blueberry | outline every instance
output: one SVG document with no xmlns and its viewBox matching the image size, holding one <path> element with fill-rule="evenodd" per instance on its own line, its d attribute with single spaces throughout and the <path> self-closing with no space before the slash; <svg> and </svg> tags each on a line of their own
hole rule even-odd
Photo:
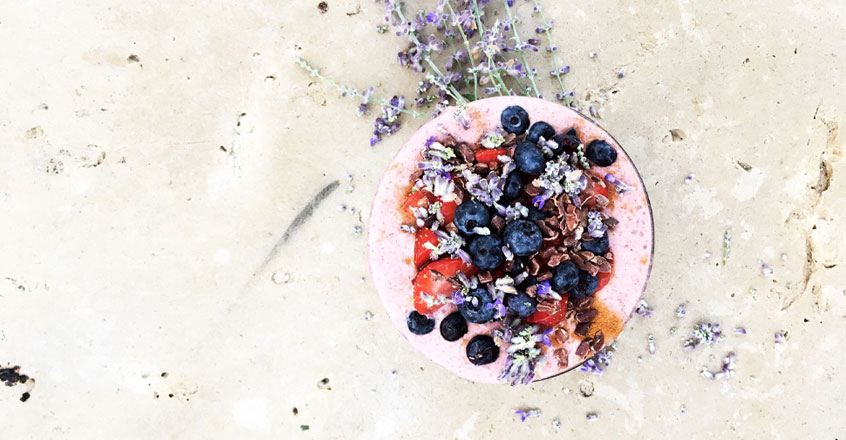
<svg viewBox="0 0 846 440">
<path fill-rule="evenodd" d="M 528 219 L 533 221 L 542 220 L 546 219 L 548 216 L 536 207 L 532 205 L 532 206 L 527 207 L 528 211 Z"/>
<path fill-rule="evenodd" d="M 416 311 L 412 311 L 407 318 L 407 325 L 410 332 L 419 335 L 426 335 L 434 329 L 435 321 L 432 319 L 420 314 Z"/>
<path fill-rule="evenodd" d="M 566 134 L 558 134 L 552 138 L 558 146 L 553 152 L 556 154 L 560 154 L 563 152 L 575 152 L 581 143 L 577 136 Z"/>
<path fill-rule="evenodd" d="M 507 296 L 506 299 L 509 310 L 510 309 L 520 317 L 525 318 L 529 316 L 535 312 L 538 303 L 536 299 L 523 292 L 519 292 L 519 293 Z"/>
<path fill-rule="evenodd" d="M 466 334 L 468 330 L 467 322 L 461 314 L 460 312 L 455 312 L 442 319 L 440 326 L 440 333 L 443 338 L 448 341 L 456 341 Z"/>
<path fill-rule="evenodd" d="M 483 323 L 491 321 L 494 317 L 495 313 L 495 309 L 486 306 L 493 304 L 493 299 L 486 287 L 478 287 L 469 291 L 465 296 L 465 301 L 457 306 L 460 313 L 468 322 L 475 323 Z"/>
<path fill-rule="evenodd" d="M 581 246 L 582 250 L 586 250 L 599 255 L 606 253 L 609 249 L 609 239 L 607 233 L 604 233 L 602 237 L 594 239 L 590 241 L 583 241 Z"/>
<path fill-rule="evenodd" d="M 541 137 L 547 140 L 551 139 L 555 135 L 555 131 L 553 127 L 547 123 L 543 121 L 538 121 L 531 125 L 528 132 L 526 140 L 533 143 L 537 143 Z"/>
<path fill-rule="evenodd" d="M 557 293 L 563 293 L 571 291 L 579 281 L 579 268 L 571 261 L 566 261 L 553 268 L 553 277 L 550 281 L 551 286 Z"/>
<path fill-rule="evenodd" d="M 525 109 L 519 106 L 508 106 L 501 114 L 501 124 L 504 130 L 509 133 L 513 133 L 518 135 L 524 133 L 529 126 L 529 116 Z"/>
<path fill-rule="evenodd" d="M 484 365 L 494 362 L 498 357 L 500 349 L 495 343 L 492 337 L 488 335 L 475 335 L 468 343 L 466 349 L 466 353 L 469 361 L 475 365 Z"/>
<path fill-rule="evenodd" d="M 505 184 L 503 190 L 502 201 L 507 202 L 516 199 L 520 195 L 523 185 L 523 180 L 519 172 L 511 172 L 506 179 Z"/>
<path fill-rule="evenodd" d="M 595 164 L 602 167 L 607 167 L 614 163 L 617 158 L 617 152 L 609 143 L 603 140 L 593 140 L 588 146 L 585 152 L 586 157 Z"/>
<path fill-rule="evenodd" d="M 467 200 L 459 205 L 454 214 L 454 223 L 460 232 L 467 236 L 476 234 L 472 231 L 476 227 L 486 227 L 490 225 L 491 217 L 489 210 L 484 204 L 474 200 Z"/>
<path fill-rule="evenodd" d="M 517 167 L 520 171 L 532 176 L 539 176 L 545 169 L 546 161 L 541 150 L 537 148 L 535 144 L 524 141 L 517 145 L 514 154 L 514 160 Z"/>
<path fill-rule="evenodd" d="M 593 294 L 596 290 L 598 286 L 598 278 L 589 274 L 588 272 L 579 270 L 579 281 L 570 292 L 571 296 L 578 298 L 582 298 Z"/>
<path fill-rule="evenodd" d="M 494 270 L 504 262 L 504 255 L 502 250 L 503 244 L 501 239 L 494 235 L 485 235 L 474 238 L 470 243 L 468 247 L 468 252 L 471 256 L 472 262 L 475 266 L 482 270 Z"/>
<path fill-rule="evenodd" d="M 541 247 L 543 239 L 540 228 L 532 221 L 522 219 L 510 223 L 505 227 L 503 235 L 505 242 L 516 256 L 529 256 L 539 251 Z"/>
</svg>

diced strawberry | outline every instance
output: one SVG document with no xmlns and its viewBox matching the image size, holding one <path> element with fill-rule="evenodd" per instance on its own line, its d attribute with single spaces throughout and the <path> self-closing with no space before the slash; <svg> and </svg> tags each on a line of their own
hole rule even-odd
<svg viewBox="0 0 846 440">
<path fill-rule="evenodd" d="M 477 268 L 459 259 L 446 258 L 429 263 L 421 269 L 413 281 L 413 294 L 415 307 L 420 314 L 427 314 L 441 307 L 444 304 L 435 304 L 429 305 L 423 298 L 422 293 L 433 296 L 435 301 L 440 301 L 452 295 L 454 287 L 447 279 L 455 275 L 460 270 L 469 276 L 478 272 Z M 433 271 L 440 273 L 443 277 L 431 274 Z"/>
<path fill-rule="evenodd" d="M 598 286 L 596 290 L 597 292 L 607 285 L 609 283 L 613 270 L 612 271 L 612 272 L 606 272 L 602 273 L 602 272 L 597 274 Z"/>
<path fill-rule="evenodd" d="M 431 259 L 431 249 L 425 245 L 429 244 L 433 246 L 437 246 L 439 242 L 438 238 L 432 230 L 425 228 L 418 230 L 415 235 L 414 256 L 415 267 L 418 268 Z"/>
<path fill-rule="evenodd" d="M 445 224 L 451 223 L 454 218 L 454 214 L 458 206 L 454 201 L 450 202 L 442 202 L 441 210 L 442 216 L 443 214 Z"/>
<path fill-rule="evenodd" d="M 431 203 L 435 202 L 437 199 L 434 195 L 429 192 L 421 189 L 411 193 L 407 198 L 403 205 L 406 213 L 410 212 L 410 208 L 427 207 Z"/>
<path fill-rule="evenodd" d="M 498 148 L 494 149 L 484 150 L 479 150 L 475 153 L 475 157 L 478 163 L 486 163 L 495 162 L 498 160 L 498 156 L 502 156 L 507 155 L 507 150 L 503 148 Z"/>
<path fill-rule="evenodd" d="M 594 183 L 592 188 L 592 192 L 595 194 L 599 194 L 608 197 L 609 193 L 607 185 L 605 186 L 600 185 L 602 184 Z"/>
<path fill-rule="evenodd" d="M 527 317 L 526 321 L 530 323 L 551 327 L 555 326 L 564 321 L 567 309 L 568 294 L 561 294 L 562 298 L 560 301 L 561 309 L 560 311 L 554 314 L 549 314 L 544 312 L 538 311 Z"/>
</svg>

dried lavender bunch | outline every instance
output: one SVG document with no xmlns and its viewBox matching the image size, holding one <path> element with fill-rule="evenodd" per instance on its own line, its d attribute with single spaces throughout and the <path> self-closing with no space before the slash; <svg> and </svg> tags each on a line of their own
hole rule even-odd
<svg viewBox="0 0 846 440">
<path fill-rule="evenodd" d="M 463 110 L 468 102 L 492 95 L 522 95 L 543 97 L 537 79 L 538 70 L 529 65 L 531 53 L 547 54 L 552 66 L 550 73 L 557 83 L 556 98 L 570 105 L 569 97 L 574 93 L 565 89 L 562 76 L 570 70 L 569 66 L 560 66 L 557 56 L 557 47 L 552 38 L 553 20 L 547 20 L 538 1 L 532 0 L 534 5 L 531 17 L 539 21 L 534 27 L 535 32 L 546 37 L 545 51 L 539 51 L 540 40 L 534 37 L 524 38 L 518 30 L 521 19 L 512 0 L 502 0 L 501 5 L 505 12 L 505 19 L 493 19 L 493 9 L 500 5 L 489 0 L 438 0 L 433 7 L 409 12 L 404 2 L 395 0 L 374 0 L 383 5 L 385 10 L 384 23 L 376 27 L 379 32 L 384 33 L 391 29 L 395 35 L 403 39 L 403 48 L 396 54 L 399 65 L 421 75 L 414 100 L 407 104 L 404 95 L 398 94 L 386 99 L 374 97 L 374 87 L 369 87 L 360 92 L 354 88 L 342 85 L 321 75 L 318 70 L 298 57 L 296 62 L 312 75 L 339 89 L 342 95 L 361 99 L 356 111 L 359 116 L 370 115 L 370 104 L 375 102 L 381 106 L 380 113 L 375 119 L 373 133 L 370 139 L 371 147 L 400 129 L 402 114 L 414 117 L 424 116 L 423 112 L 411 110 L 407 106 L 428 108 L 433 118 L 449 106 L 456 106 L 454 116 L 462 126 L 469 127 L 469 120 Z"/>
</svg>

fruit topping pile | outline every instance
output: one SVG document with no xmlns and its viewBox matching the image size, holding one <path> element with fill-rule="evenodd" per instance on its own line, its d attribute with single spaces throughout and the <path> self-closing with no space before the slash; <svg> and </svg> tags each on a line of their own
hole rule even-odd
<svg viewBox="0 0 846 440">
<path fill-rule="evenodd" d="M 427 335 L 438 325 L 442 339 L 453 342 L 473 334 L 466 344 L 466 358 L 474 365 L 490 364 L 506 354 L 501 380 L 514 384 L 531 382 L 541 362 L 556 362 L 559 369 L 566 368 L 569 358 L 565 345 L 572 337 L 579 341 L 575 354 L 583 357 L 602 348 L 605 339 L 600 329 L 591 333 L 591 324 L 599 312 L 592 306 L 594 294 L 608 283 L 613 269 L 613 251 L 609 245 L 609 236 L 618 222 L 606 213 L 616 194 L 630 188 L 603 169 L 617 161 L 617 150 L 601 138 L 584 143 L 574 128 L 558 133 L 547 121 L 530 121 L 530 115 L 521 106 L 510 106 L 501 113 L 501 126 L 483 134 L 477 144 L 461 143 L 448 134 L 427 139 L 417 170 L 411 176 L 413 185 L 401 208 L 408 217 L 401 229 L 415 235 L 414 264 L 418 271 L 413 281 L 413 309 L 407 317 L 408 330 L 415 335 Z M 436 323 L 435 312 L 444 307 L 452 311 Z"/>
</svg>

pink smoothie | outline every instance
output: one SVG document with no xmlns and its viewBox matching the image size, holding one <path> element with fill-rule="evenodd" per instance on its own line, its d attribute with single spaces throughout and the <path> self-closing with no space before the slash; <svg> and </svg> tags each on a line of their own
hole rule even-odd
<svg viewBox="0 0 846 440">
<path fill-rule="evenodd" d="M 443 339 L 437 328 L 443 318 L 457 309 L 450 303 L 435 312 L 436 329 L 425 335 L 414 335 L 407 330 L 406 317 L 412 310 L 412 280 L 417 273 L 413 263 L 414 235 L 400 231 L 400 226 L 407 218 L 399 208 L 407 196 L 411 184 L 409 175 L 416 169 L 426 138 L 445 139 L 444 132 L 449 132 L 459 141 L 477 143 L 484 132 L 495 129 L 500 123 L 500 115 L 505 106 L 521 105 L 528 113 L 532 122 L 543 120 L 552 125 L 558 133 L 575 127 L 584 145 L 595 139 L 604 139 L 618 151 L 616 163 L 604 169 L 591 167 L 599 173 L 609 172 L 635 189 L 612 198 L 612 205 L 604 211 L 619 221 L 619 225 L 609 234 L 610 249 L 614 256 L 613 272 L 609 283 L 595 294 L 594 306 L 599 312 L 588 333 L 589 337 L 599 330 L 604 333 L 606 346 L 618 337 L 642 296 L 651 270 L 653 249 L 653 226 L 651 209 L 643 182 L 632 161 L 619 144 L 601 127 L 576 111 L 545 100 L 523 97 L 496 97 L 473 102 L 466 106 L 471 122 L 470 128 L 465 130 L 454 120 L 452 107 L 419 129 L 400 150 L 381 180 L 371 210 L 368 239 L 368 261 L 373 280 L 384 307 L 395 326 L 412 345 L 440 365 L 467 380 L 486 383 L 498 383 L 506 357 L 503 346 L 497 361 L 477 367 L 467 360 L 465 350 L 466 343 L 476 334 L 489 334 L 500 323 L 468 324 L 469 332 L 461 339 L 452 343 Z M 574 368 L 586 359 L 574 354 L 581 339 L 573 334 L 573 328 L 567 328 L 571 336 L 566 345 L 569 356 L 568 368 L 560 369 L 552 359 L 536 366 L 536 381 Z"/>
</svg>

